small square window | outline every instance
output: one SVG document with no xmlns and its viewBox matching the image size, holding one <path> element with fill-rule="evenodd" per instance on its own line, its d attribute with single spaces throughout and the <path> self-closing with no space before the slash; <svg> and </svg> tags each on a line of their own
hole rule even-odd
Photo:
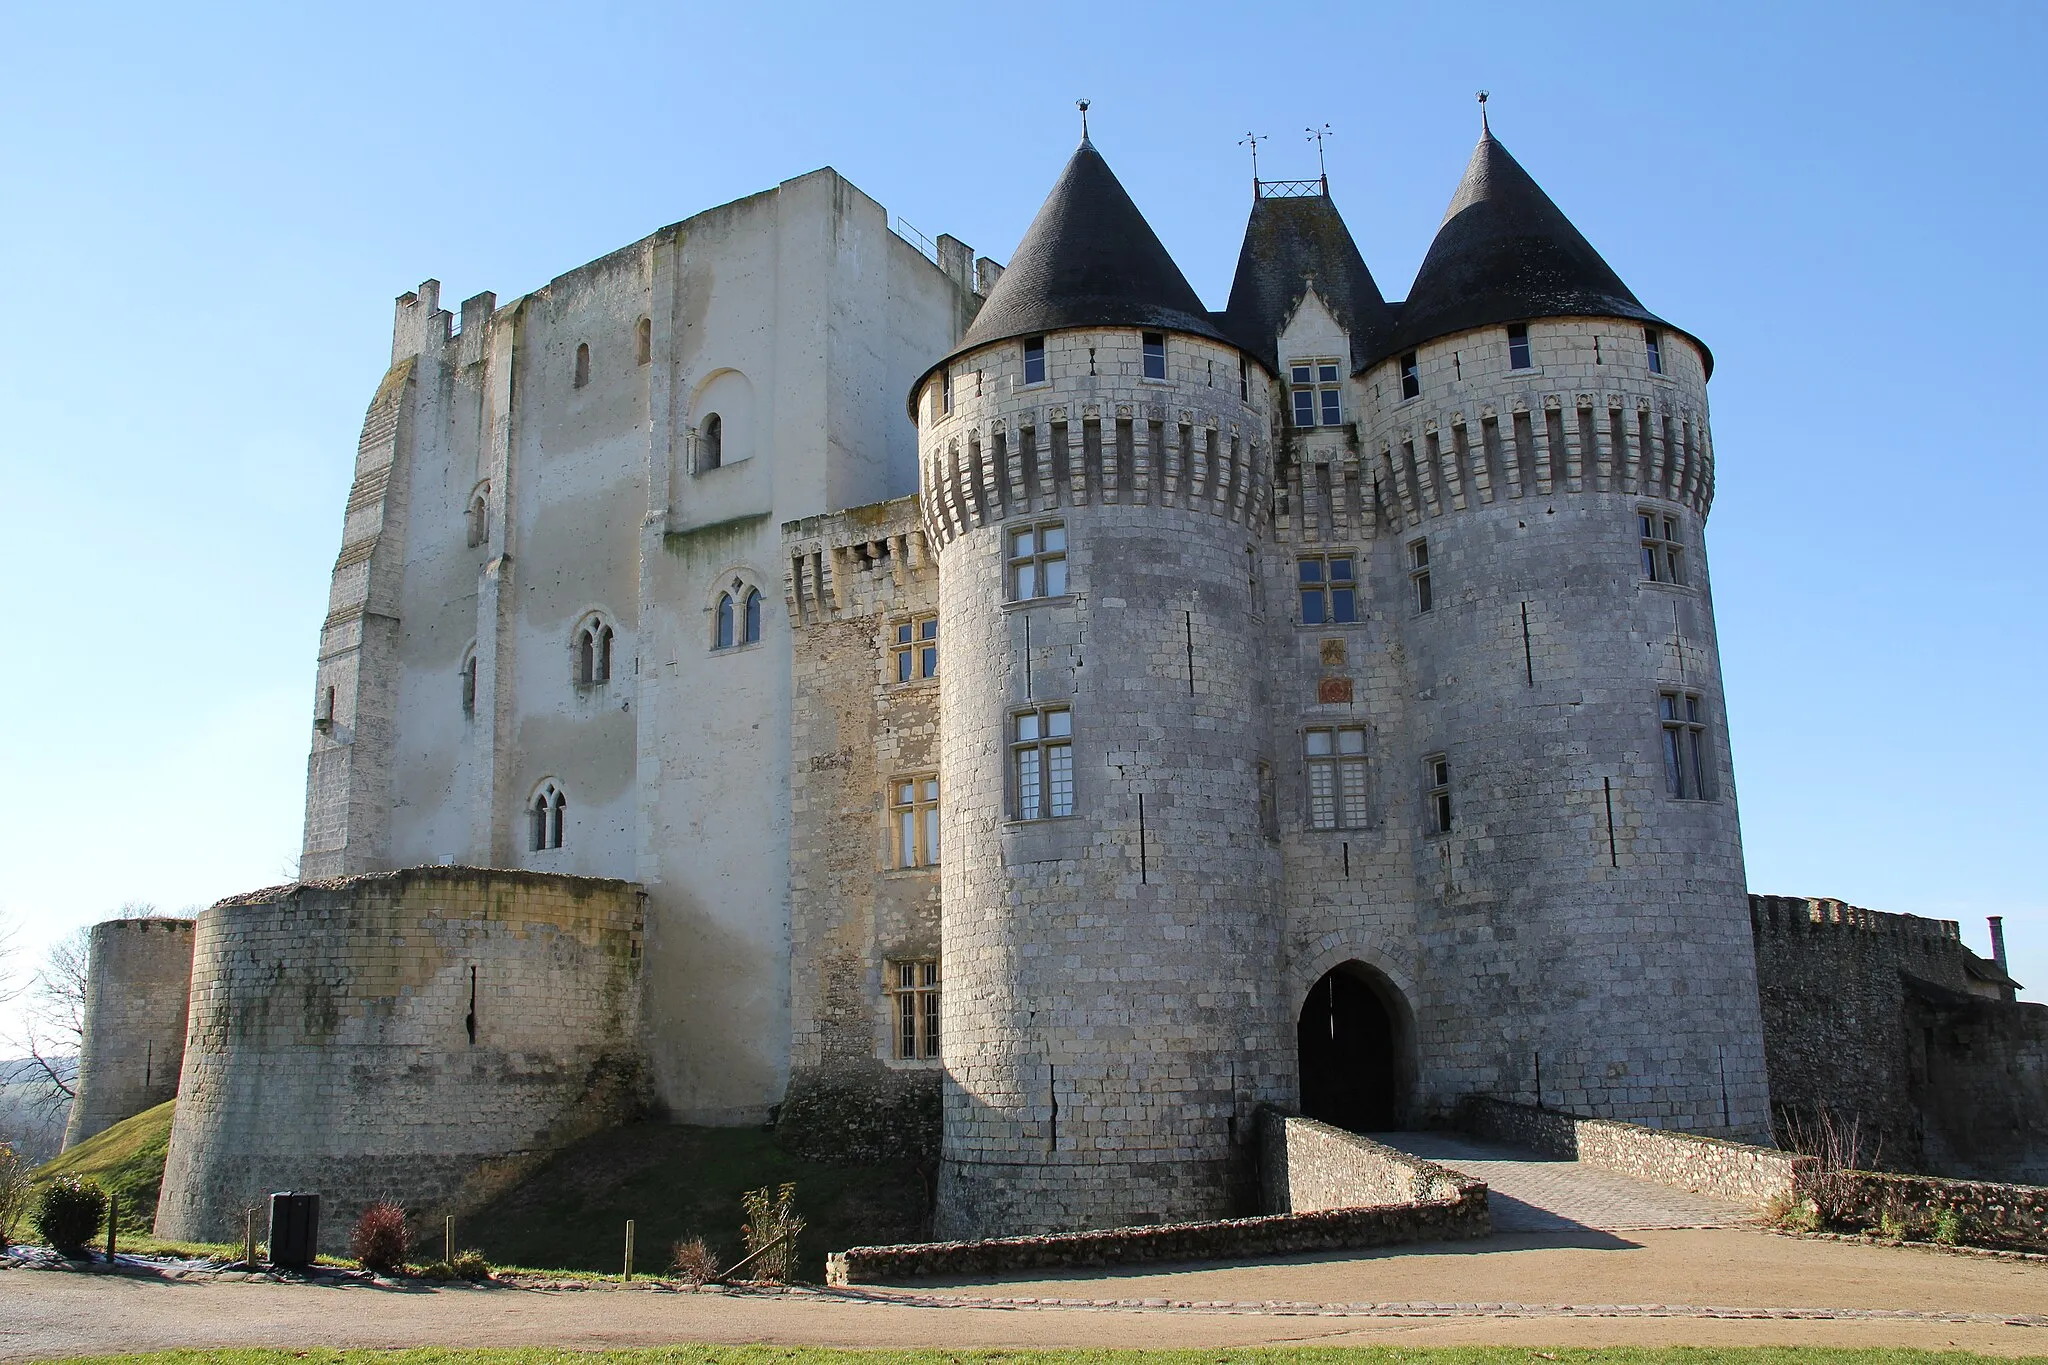
<svg viewBox="0 0 2048 1365">
<path fill-rule="evenodd" d="M 896 624 L 893 648 L 895 682 L 900 684 L 934 678 L 938 675 L 938 621 L 936 616 L 925 616 Z"/>
<path fill-rule="evenodd" d="M 1528 327 L 1523 324 L 1514 324 L 1507 327 L 1510 365 L 1511 369 L 1518 370 L 1533 368 L 1532 362 Z"/>
<path fill-rule="evenodd" d="M 1063 596 L 1067 593 L 1066 534 L 1063 522 L 1048 522 L 1014 529 L 1009 532 L 1008 556 L 1010 601 Z"/>
<path fill-rule="evenodd" d="M 1343 409 L 1339 364 L 1333 359 L 1309 359 L 1290 362 L 1288 372 L 1294 425 L 1300 428 L 1341 425 Z"/>
<path fill-rule="evenodd" d="M 1041 337 L 1026 338 L 1023 344 L 1024 384 L 1028 386 L 1046 382 L 1047 374 L 1045 339 Z"/>
<path fill-rule="evenodd" d="M 1297 562 L 1300 621 L 1301 625 L 1320 625 L 1332 623 L 1354 623 L 1357 619 L 1357 590 L 1354 561 L 1348 554 L 1301 556 Z"/>
<path fill-rule="evenodd" d="M 1417 398 L 1420 392 L 1418 353 L 1411 351 L 1401 356 L 1401 391 L 1403 400 Z"/>
<path fill-rule="evenodd" d="M 1166 350 L 1164 333 L 1142 333 L 1144 378 L 1162 381 L 1167 378 Z"/>
</svg>

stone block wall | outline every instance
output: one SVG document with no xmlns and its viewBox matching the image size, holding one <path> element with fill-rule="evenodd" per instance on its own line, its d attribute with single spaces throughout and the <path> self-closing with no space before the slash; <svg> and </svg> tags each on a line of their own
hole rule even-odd
<svg viewBox="0 0 2048 1365">
<path fill-rule="evenodd" d="M 64 1131 L 65 1149 L 177 1095 L 185 1041 L 194 938 L 194 920 L 170 918 L 141 918 L 107 921 L 91 927 L 82 1042 L 76 1093 Z"/>
<path fill-rule="evenodd" d="M 1822 1113 L 1858 1125 L 1865 1144 L 1858 1163 L 1883 1169 L 1992 1180 L 2048 1181 L 2048 1007 L 1991 998 L 1981 992 L 1988 965 L 1963 945 L 1956 922 L 1869 910 L 1826 898 L 1751 896 L 1751 916 L 1773 1103 L 1781 1122 L 1810 1124 Z"/>
<path fill-rule="evenodd" d="M 1818 1167 L 1815 1158 L 1692 1134 L 1581 1116 L 1473 1096 L 1462 1102 L 1457 1113 L 1460 1128 L 1470 1133 L 1634 1177 L 1761 1208 L 1777 1200 L 1789 1200 Z"/>
<path fill-rule="evenodd" d="M 277 887 L 221 901 L 198 919 L 186 1053 L 157 1223 L 158 1235 L 181 1240 L 230 1240 L 241 1235 L 243 1212 L 277 1189 L 320 1192 L 324 1249 L 342 1248 L 356 1214 L 370 1201 L 391 1198 L 424 1220 L 474 1207 L 566 1143 L 633 1115 L 645 1102 L 643 1070 L 636 1044 L 643 893 L 628 882 L 473 868 L 424 868 Z"/>
<path fill-rule="evenodd" d="M 1461 1198 L 1471 1180 L 1450 1169 L 1321 1122 L 1268 1109 L 1260 1118 L 1260 1153 L 1262 1200 L 1268 1213 L 1302 1213 Z"/>
</svg>

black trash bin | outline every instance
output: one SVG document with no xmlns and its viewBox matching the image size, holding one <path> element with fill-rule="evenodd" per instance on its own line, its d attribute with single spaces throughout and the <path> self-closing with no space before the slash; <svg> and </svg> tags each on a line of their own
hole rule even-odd
<svg viewBox="0 0 2048 1365">
<path fill-rule="evenodd" d="M 270 1195 L 269 1262 L 278 1267 L 303 1269 L 313 1265 L 318 1245 L 320 1195 L 316 1193 L 277 1192 Z"/>
</svg>

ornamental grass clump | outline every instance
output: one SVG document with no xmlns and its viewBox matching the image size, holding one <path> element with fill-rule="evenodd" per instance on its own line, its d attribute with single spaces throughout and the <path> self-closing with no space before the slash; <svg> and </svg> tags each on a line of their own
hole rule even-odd
<svg viewBox="0 0 2048 1365">
<path fill-rule="evenodd" d="M 81 1256 L 100 1229 L 108 1210 L 108 1196 L 97 1184 L 74 1177 L 62 1177 L 45 1186 L 38 1197 L 32 1219 L 35 1232 L 45 1243 L 68 1256 Z"/>
<path fill-rule="evenodd" d="M 409 1238 L 403 1209 L 391 1202 L 380 1200 L 367 1207 L 354 1225 L 350 1240 L 351 1255 L 364 1269 L 387 1275 L 398 1275 L 405 1270 L 409 1246 Z"/>
<path fill-rule="evenodd" d="M 717 1253 L 700 1236 L 676 1242 L 673 1249 L 671 1266 L 676 1275 L 694 1285 L 700 1286 L 716 1280 L 722 1267 Z"/>
</svg>

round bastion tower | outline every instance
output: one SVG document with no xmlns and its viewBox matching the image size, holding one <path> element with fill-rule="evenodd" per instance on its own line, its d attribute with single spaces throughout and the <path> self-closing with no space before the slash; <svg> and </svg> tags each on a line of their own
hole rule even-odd
<svg viewBox="0 0 2048 1365">
<path fill-rule="evenodd" d="M 1413 698 L 1407 742 L 1419 826 L 1413 844 L 1429 998 L 1417 1013 L 1423 1066 L 1439 1096 L 1485 1093 L 1624 1120 L 1769 1141 L 1768 1100 L 1744 871 L 1703 532 L 1714 484 L 1705 388 L 1713 360 L 1702 343 L 1651 314 L 1489 131 L 1483 135 L 1390 337 L 1361 369 L 1364 453 L 1375 465 L 1393 535 L 1384 537 Z"/>
<path fill-rule="evenodd" d="M 1291 1071 L 1285 1006 L 1278 998 L 1277 855 L 1259 819 L 1267 770 L 1253 716 L 1264 701 L 1254 630 L 1253 548 L 1265 515 L 1270 376 L 1220 332 L 1099 153 L 1084 137 L 959 348 L 913 389 L 925 519 L 941 560 L 941 799 L 947 812 L 942 878 L 944 1133 L 936 1222 L 940 1237 L 1017 1234 L 1212 1217 L 1252 1210 L 1249 1145 L 1255 1106 L 1281 1097 Z"/>
</svg>

